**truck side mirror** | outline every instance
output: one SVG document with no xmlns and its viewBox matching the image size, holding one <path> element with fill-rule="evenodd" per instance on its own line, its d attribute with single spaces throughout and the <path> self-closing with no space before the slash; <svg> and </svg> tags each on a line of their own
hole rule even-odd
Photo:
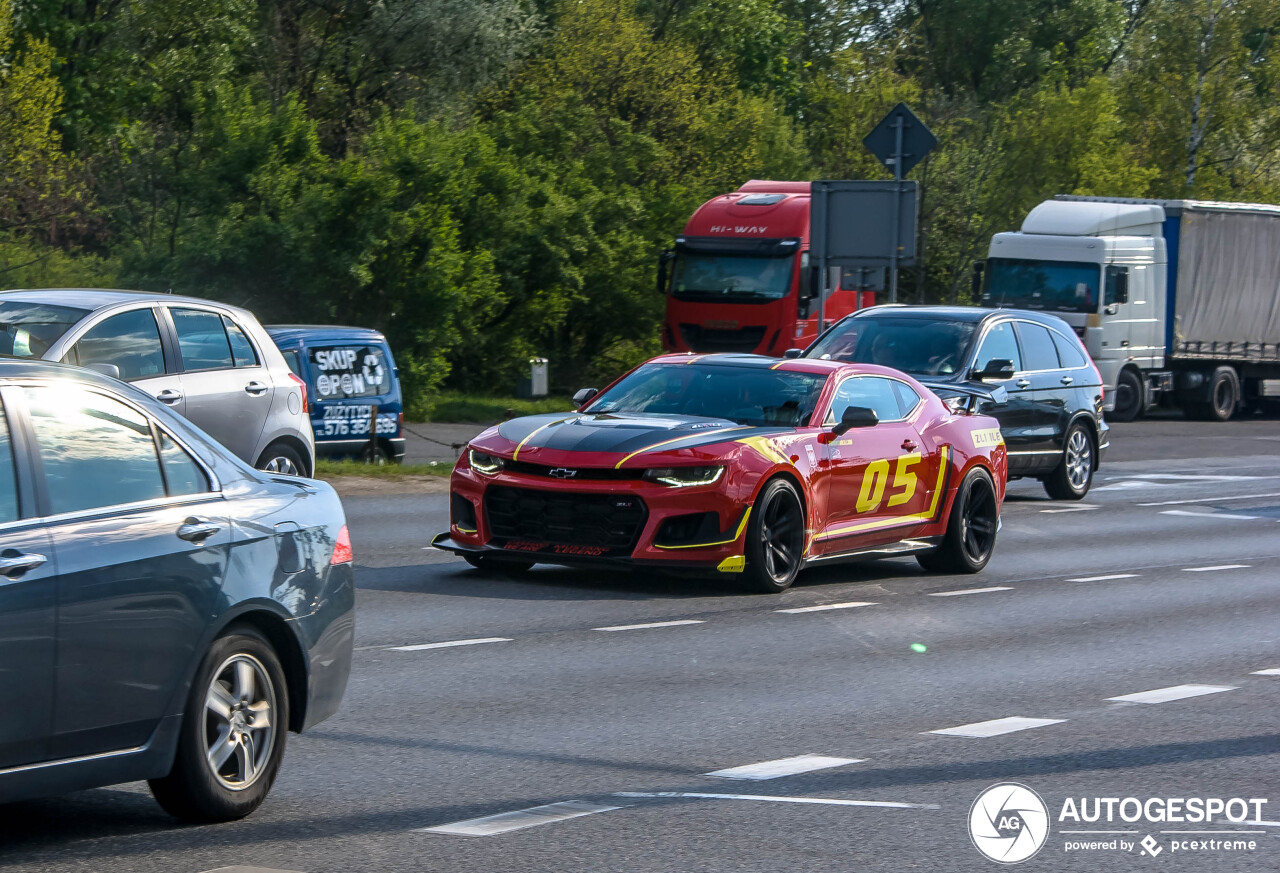
<svg viewBox="0 0 1280 873">
<path fill-rule="evenodd" d="M 844 410 L 840 423 L 835 426 L 831 431 L 837 438 L 853 428 L 871 427 L 878 424 L 878 416 L 875 410 L 866 407 L 850 406 Z"/>
<path fill-rule="evenodd" d="M 980 381 L 993 380 L 1001 381 L 1013 378 L 1015 372 L 1012 360 L 992 358 L 982 369 L 973 371 L 972 377 Z"/>
<path fill-rule="evenodd" d="M 978 260 L 974 262 L 972 266 L 971 285 L 971 293 L 972 297 L 975 302 L 981 299 L 981 294 L 985 269 L 985 261 Z"/>
<path fill-rule="evenodd" d="M 599 393 L 597 388 L 582 388 L 571 397 L 575 405 L 580 408 L 596 396 Z"/>
<path fill-rule="evenodd" d="M 657 289 L 659 294 L 664 295 L 669 292 L 672 271 L 671 266 L 675 259 L 676 255 L 674 250 L 668 249 L 661 253 L 658 260 L 657 277 Z"/>
</svg>

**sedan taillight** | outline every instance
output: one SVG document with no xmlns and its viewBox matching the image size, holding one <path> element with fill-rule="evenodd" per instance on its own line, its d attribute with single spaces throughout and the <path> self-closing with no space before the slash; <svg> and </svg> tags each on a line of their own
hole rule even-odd
<svg viewBox="0 0 1280 873">
<path fill-rule="evenodd" d="M 353 562 L 353 553 L 348 528 L 345 523 L 340 530 L 335 544 L 331 558 L 331 565 L 336 565 Z"/>
<path fill-rule="evenodd" d="M 301 406 L 303 414 L 309 414 L 308 393 L 306 383 L 294 373 L 290 372 L 288 377 L 297 384 L 301 393 Z"/>
</svg>

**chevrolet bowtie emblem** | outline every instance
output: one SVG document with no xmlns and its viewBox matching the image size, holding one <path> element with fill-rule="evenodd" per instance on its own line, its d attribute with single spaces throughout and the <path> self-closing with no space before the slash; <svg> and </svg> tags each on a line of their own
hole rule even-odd
<svg viewBox="0 0 1280 873">
<path fill-rule="evenodd" d="M 549 470 L 548 475 L 555 478 L 565 479 L 574 478 L 577 474 L 577 470 L 562 468 L 554 468 Z"/>
</svg>

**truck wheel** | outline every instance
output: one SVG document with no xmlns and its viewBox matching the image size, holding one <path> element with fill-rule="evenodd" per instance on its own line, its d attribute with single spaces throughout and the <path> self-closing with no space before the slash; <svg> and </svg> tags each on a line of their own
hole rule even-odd
<svg viewBox="0 0 1280 873">
<path fill-rule="evenodd" d="M 1114 409 L 1105 415 L 1110 421 L 1131 422 L 1142 416 L 1146 406 L 1146 394 L 1142 380 L 1133 370 L 1125 369 L 1118 376 Z"/>
<path fill-rule="evenodd" d="M 1077 423 L 1070 427 L 1065 438 L 1062 461 L 1044 480 L 1045 491 L 1055 500 L 1079 500 L 1085 497 L 1091 485 L 1094 469 L 1094 454 L 1093 441 L 1085 425 Z"/>
<path fill-rule="evenodd" d="M 1221 366 L 1214 370 L 1209 381 L 1209 403 L 1184 403 L 1184 412 L 1187 418 L 1205 421 L 1227 421 L 1235 414 L 1240 400 L 1240 386 L 1239 379 L 1234 369 L 1229 366 Z"/>
<path fill-rule="evenodd" d="M 974 468 L 965 478 L 957 490 L 945 536 L 939 548 L 916 555 L 917 560 L 923 569 L 935 573 L 977 573 L 985 567 L 993 553 L 999 525 L 999 511 L 994 484 L 989 474 L 981 468 Z"/>
</svg>

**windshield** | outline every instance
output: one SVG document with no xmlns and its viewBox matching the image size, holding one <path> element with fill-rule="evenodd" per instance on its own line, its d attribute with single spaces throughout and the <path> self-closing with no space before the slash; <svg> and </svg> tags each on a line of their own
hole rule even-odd
<svg viewBox="0 0 1280 873">
<path fill-rule="evenodd" d="M 804 357 L 887 366 L 917 376 L 948 376 L 955 373 L 962 367 L 967 355 L 967 349 L 976 327 L 975 322 L 947 321 L 923 318 L 883 317 L 856 317 L 847 319 L 807 350 Z"/>
<path fill-rule="evenodd" d="M 39 358 L 75 324 L 87 315 L 89 310 L 79 308 L 27 302 L 7 301 L 0 304 L 0 354 L 26 358 Z"/>
<path fill-rule="evenodd" d="M 786 296 L 790 289 L 795 255 L 773 256 L 718 255 L 686 252 L 680 252 L 676 259 L 672 284 L 674 296 L 681 299 L 724 302 L 761 301 L 780 299 Z"/>
<path fill-rule="evenodd" d="M 985 286 L 981 302 L 983 306 L 998 308 L 1007 307 L 1037 310 L 1087 313 L 1096 311 L 1101 270 L 1098 264 L 1000 258 L 990 258 L 987 263 Z"/>
<path fill-rule="evenodd" d="M 667 415 L 687 415 L 730 420 L 747 426 L 808 426 L 827 376 L 734 366 L 686 364 L 647 364 L 633 372 L 593 401 L 585 411 L 591 414 L 621 413 Z"/>
</svg>

